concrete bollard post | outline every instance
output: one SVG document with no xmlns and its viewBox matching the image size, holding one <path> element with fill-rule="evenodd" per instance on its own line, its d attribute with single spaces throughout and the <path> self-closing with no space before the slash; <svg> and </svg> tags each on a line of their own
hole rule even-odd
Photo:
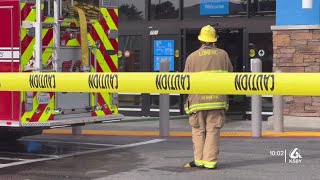
<svg viewBox="0 0 320 180">
<path fill-rule="evenodd" d="M 82 127 L 80 126 L 74 126 L 76 127 L 72 127 L 72 134 L 75 135 L 81 135 L 82 133 Z"/>
<path fill-rule="evenodd" d="M 284 130 L 284 120 L 283 109 L 284 107 L 283 96 L 274 96 L 273 101 L 274 106 L 273 113 L 274 111 L 273 120 L 274 131 L 277 132 L 283 132 Z"/>
<path fill-rule="evenodd" d="M 273 113 L 274 113 L 273 117 L 273 121 L 274 131 L 277 132 L 283 132 L 284 130 L 284 111 L 283 113 L 284 107 L 284 101 L 283 96 L 274 96 L 273 99 Z M 280 73 L 282 71 L 275 71 Z"/>
<path fill-rule="evenodd" d="M 252 95 L 252 100 L 251 104 L 252 114 L 251 118 L 252 120 L 252 137 L 261 137 L 262 135 L 262 96 L 260 95 Z M 252 72 L 262 72 L 262 63 L 260 59 L 256 58 L 251 60 L 251 64 Z"/>
<path fill-rule="evenodd" d="M 160 94 L 160 123 L 160 136 L 163 137 L 168 137 L 169 135 L 170 130 L 169 123 L 169 105 L 170 107 L 169 100 L 169 95 L 167 94 Z M 160 72 L 169 72 L 169 64 L 168 60 L 162 60 L 160 64 Z"/>
</svg>

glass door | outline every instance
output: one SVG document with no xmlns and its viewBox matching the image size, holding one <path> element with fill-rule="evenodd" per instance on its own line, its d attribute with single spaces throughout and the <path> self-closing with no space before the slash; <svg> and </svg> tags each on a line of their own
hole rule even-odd
<svg viewBox="0 0 320 180">
<path fill-rule="evenodd" d="M 142 36 L 138 35 L 122 35 L 120 36 L 119 37 L 119 50 L 118 54 L 119 60 L 119 72 L 142 72 L 143 46 L 143 40 Z M 127 115 L 141 115 L 142 111 L 142 101 L 143 97 L 141 93 L 119 93 L 119 109 L 120 113 Z"/>
<path fill-rule="evenodd" d="M 160 62 L 163 60 L 168 60 L 170 65 L 170 72 L 181 72 L 182 68 L 181 57 L 180 39 L 178 35 L 159 35 L 151 37 L 151 42 L 150 47 L 151 47 L 150 68 L 150 72 L 160 72 Z M 183 113 L 181 110 L 181 98 L 180 94 L 170 94 L 170 115 L 179 115 Z M 157 93 L 155 94 L 150 94 L 150 105 L 149 103 L 150 111 L 150 115 L 159 115 L 159 94 Z"/>
</svg>

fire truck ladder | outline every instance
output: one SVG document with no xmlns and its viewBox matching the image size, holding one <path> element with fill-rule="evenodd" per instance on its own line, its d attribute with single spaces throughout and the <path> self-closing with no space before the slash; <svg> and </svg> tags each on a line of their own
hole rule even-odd
<svg viewBox="0 0 320 180">
<path fill-rule="evenodd" d="M 59 20 L 60 4 L 60 0 L 53 0 L 54 4 L 54 13 L 53 11 L 54 17 L 54 21 L 53 23 L 49 22 L 42 22 L 42 15 L 41 6 L 42 0 L 36 0 L 36 21 L 33 26 L 35 27 L 35 37 L 34 58 L 34 64 L 32 70 L 40 72 L 42 72 L 42 48 L 52 48 L 53 50 L 53 60 L 52 65 L 53 63 L 53 70 L 51 71 L 57 71 L 58 67 L 57 68 L 57 63 L 59 58 L 60 40 L 60 25 Z M 42 26 L 45 25 L 53 25 L 53 37 L 54 45 L 52 46 L 42 46 Z"/>
<path fill-rule="evenodd" d="M 54 23 L 42 22 L 41 19 L 41 0 L 36 0 L 36 22 L 34 23 L 35 31 L 35 39 L 36 39 L 34 52 L 35 54 L 34 70 L 37 71 L 42 72 L 42 48 L 53 48 L 53 71 L 58 72 L 58 66 L 60 46 L 60 22 L 62 22 L 65 20 L 59 20 L 60 11 L 61 5 L 61 0 L 53 0 L 54 4 Z M 80 27 L 82 55 L 82 65 L 84 71 L 90 71 L 89 65 L 88 50 L 87 27 L 87 23 L 86 18 L 84 12 L 80 8 L 74 7 L 77 12 L 78 12 L 80 21 Z M 42 46 L 42 25 L 53 25 L 53 32 L 54 46 Z M 71 4 L 73 7 L 73 0 Z"/>
</svg>

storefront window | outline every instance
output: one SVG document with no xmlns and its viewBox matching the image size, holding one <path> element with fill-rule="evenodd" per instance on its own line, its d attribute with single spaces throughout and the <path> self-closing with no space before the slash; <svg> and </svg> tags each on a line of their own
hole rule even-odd
<svg viewBox="0 0 320 180">
<path fill-rule="evenodd" d="M 180 0 L 151 0 L 150 9 L 150 19 L 154 20 L 163 19 L 175 19 L 179 18 L 179 12 Z"/>
<path fill-rule="evenodd" d="M 232 16 L 236 15 L 239 16 L 243 16 L 247 15 L 247 0 L 218 0 L 220 1 L 212 0 L 189 0 L 183 2 L 184 4 L 184 9 L 183 13 L 184 19 L 207 18 L 205 17 L 216 16 Z"/>
<path fill-rule="evenodd" d="M 262 72 L 266 73 L 270 73 L 273 72 L 273 42 L 272 33 L 250 33 L 249 36 L 249 50 L 253 50 L 254 54 L 251 58 L 258 58 L 261 60 L 262 64 Z M 268 96 L 263 95 L 262 98 L 262 112 L 272 113 L 273 111 L 273 105 L 272 96 Z"/>
<path fill-rule="evenodd" d="M 230 0 L 229 5 L 230 16 L 231 15 L 247 15 L 247 0 Z"/>
<path fill-rule="evenodd" d="M 123 108 L 128 108 L 133 107 L 142 106 L 142 97 L 141 95 L 131 94 L 121 94 L 120 92 L 119 97 L 119 104 L 120 109 Z"/>
<path fill-rule="evenodd" d="M 119 20 L 120 22 L 127 21 L 137 20 L 141 20 L 145 19 L 145 1 L 143 0 L 119 0 Z"/>
<path fill-rule="evenodd" d="M 119 39 L 119 71 L 122 72 L 140 72 L 141 70 L 142 50 L 142 36 L 120 36 Z"/>
<path fill-rule="evenodd" d="M 119 50 L 118 54 L 119 60 L 119 72 L 141 72 L 142 54 L 142 45 L 143 41 L 142 40 L 142 36 L 119 36 Z M 142 106 L 142 96 L 139 94 L 119 94 L 119 100 L 120 108 L 127 108 L 139 106 Z"/>
<path fill-rule="evenodd" d="M 170 95 L 170 96 L 169 100 L 170 99 L 169 103 L 170 107 L 171 110 L 169 111 L 174 112 L 180 112 L 179 107 L 181 106 L 179 106 L 181 101 L 180 100 L 180 96 L 176 95 Z M 151 95 L 150 101 L 151 103 L 151 108 L 154 109 L 159 109 L 160 102 L 159 95 Z"/>
<path fill-rule="evenodd" d="M 251 58 L 257 58 L 261 59 L 262 63 L 262 71 L 265 72 L 272 72 L 273 70 L 273 50 L 272 33 L 250 33 L 249 36 L 249 50 L 252 49 L 254 53 L 254 57 Z"/>
<path fill-rule="evenodd" d="M 276 0 L 253 0 L 251 1 L 252 11 L 253 15 L 265 15 L 272 14 L 274 15 L 276 11 Z"/>
</svg>

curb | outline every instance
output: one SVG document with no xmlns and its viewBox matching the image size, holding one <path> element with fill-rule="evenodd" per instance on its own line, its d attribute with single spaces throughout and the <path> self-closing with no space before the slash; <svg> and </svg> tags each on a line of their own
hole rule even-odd
<svg viewBox="0 0 320 180">
<path fill-rule="evenodd" d="M 120 121 L 112 122 L 109 123 L 121 123 L 134 122 L 138 122 L 153 121 L 158 121 L 161 119 L 158 117 L 138 117 L 136 118 L 124 119 Z M 171 116 L 169 117 L 171 121 L 172 120 L 179 120 L 186 119 L 190 116 L 184 115 L 180 115 L 182 116 Z"/>
<path fill-rule="evenodd" d="M 160 136 L 159 132 L 157 131 L 114 131 L 92 130 L 82 130 L 81 136 L 82 135 L 88 135 L 109 136 L 136 136 L 149 137 Z M 263 132 L 261 138 L 320 138 L 320 132 L 311 132 L 297 131 L 294 131 L 290 132 L 285 132 L 281 133 L 273 132 Z M 251 136 L 251 132 L 221 132 L 221 137 L 230 137 L 234 138 L 238 137 L 243 138 L 254 138 Z M 65 135 L 72 135 L 72 130 L 60 129 L 52 129 L 50 130 L 44 130 L 43 134 Z M 169 138 L 170 137 L 190 137 L 192 136 L 191 132 L 170 132 Z"/>
</svg>

